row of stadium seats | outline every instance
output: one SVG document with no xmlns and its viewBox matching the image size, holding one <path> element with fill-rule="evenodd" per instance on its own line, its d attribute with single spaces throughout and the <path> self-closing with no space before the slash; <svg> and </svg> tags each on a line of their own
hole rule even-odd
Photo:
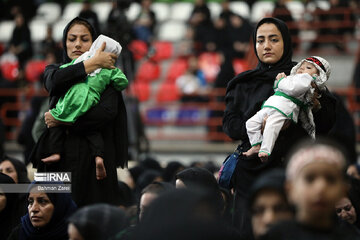
<svg viewBox="0 0 360 240">
<path fill-rule="evenodd" d="M 37 42 L 45 38 L 48 23 L 53 25 L 54 38 L 58 41 L 61 39 L 64 26 L 73 18 L 78 15 L 82 7 L 82 3 L 78 2 L 71 2 L 66 5 L 62 15 L 60 5 L 54 2 L 45 2 L 40 5 L 38 9 L 35 17 L 29 24 L 32 35 L 32 41 Z M 178 41 L 183 37 L 186 30 L 186 20 L 188 20 L 193 8 L 193 3 L 189 2 L 175 2 L 171 3 L 161 2 L 154 2 L 151 7 L 156 15 L 158 23 L 157 29 L 159 40 L 174 41 Z M 274 2 L 270 1 L 259 1 L 255 2 L 251 10 L 246 2 L 242 1 L 233 1 L 230 5 L 232 11 L 253 22 L 256 22 L 265 15 L 272 12 L 274 8 Z M 105 25 L 108 15 L 111 10 L 111 2 L 97 2 L 93 4 L 93 10 L 97 13 L 100 24 Z M 13 21 L 2 21 L 0 24 L 0 42 L 5 43 L 10 39 L 14 23 Z M 287 5 L 296 21 L 301 18 L 305 10 L 304 5 L 299 1 L 288 1 Z M 130 21 L 134 20 L 139 13 L 141 8 L 140 4 L 133 2 L 126 11 L 126 15 Z M 221 4 L 217 2 L 209 2 L 208 5 L 213 18 L 218 17 L 221 11 Z M 322 9 L 329 9 L 329 2 L 324 0 L 318 0 L 317 3 Z"/>
</svg>

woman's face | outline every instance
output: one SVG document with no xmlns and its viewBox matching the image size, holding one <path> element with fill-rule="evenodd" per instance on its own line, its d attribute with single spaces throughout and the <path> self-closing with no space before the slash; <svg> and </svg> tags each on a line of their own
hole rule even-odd
<svg viewBox="0 0 360 240">
<path fill-rule="evenodd" d="M 356 212 L 349 198 L 345 197 L 344 197 L 336 204 L 335 209 L 338 216 L 339 217 L 345 221 L 350 222 L 348 223 L 353 224 L 356 222 L 357 218 Z"/>
<path fill-rule="evenodd" d="M 28 211 L 30 219 L 31 222 L 34 227 L 39 228 L 46 226 L 50 221 L 52 217 L 54 210 L 54 206 L 53 204 L 48 197 L 46 193 L 40 192 L 30 192 L 28 199 Z"/>
<path fill-rule="evenodd" d="M 74 224 L 70 223 L 68 226 L 68 230 L 69 240 L 84 240 L 84 238 L 83 238 Z"/>
<path fill-rule="evenodd" d="M 85 25 L 79 24 L 75 24 L 68 31 L 66 40 L 67 52 L 68 57 L 73 60 L 77 58 L 90 49 L 92 42 L 92 38 L 91 34 L 89 30 Z"/>
<path fill-rule="evenodd" d="M 0 192 L 0 213 L 5 209 L 7 200 L 6 197 L 6 195 L 2 192 Z"/>
<path fill-rule="evenodd" d="M 6 174 L 7 175 L 13 179 L 15 183 L 18 183 L 18 176 L 16 170 L 14 166 L 9 160 L 6 160 L 0 163 L 0 173 Z"/>
<path fill-rule="evenodd" d="M 283 55 L 284 49 L 284 42 L 281 33 L 274 23 L 264 23 L 257 29 L 256 38 L 256 48 L 257 54 L 261 62 L 272 65 L 277 63 Z"/>
</svg>

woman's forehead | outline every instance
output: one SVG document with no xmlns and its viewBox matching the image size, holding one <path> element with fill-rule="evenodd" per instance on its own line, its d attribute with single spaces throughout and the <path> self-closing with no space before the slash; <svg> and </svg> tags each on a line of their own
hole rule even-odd
<svg viewBox="0 0 360 240">
<path fill-rule="evenodd" d="M 261 25 L 257 28 L 256 37 L 268 37 L 275 36 L 282 37 L 282 35 L 280 31 L 275 24 L 271 23 L 265 23 Z"/>
<path fill-rule="evenodd" d="M 87 34 L 85 35 L 90 35 L 90 31 L 85 25 L 81 24 L 75 24 L 69 28 L 68 35 L 83 35 Z"/>
</svg>

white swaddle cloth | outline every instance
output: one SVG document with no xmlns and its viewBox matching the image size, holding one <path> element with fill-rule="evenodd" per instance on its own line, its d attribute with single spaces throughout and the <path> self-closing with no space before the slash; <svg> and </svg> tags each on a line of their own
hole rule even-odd
<svg viewBox="0 0 360 240">
<path fill-rule="evenodd" d="M 96 52 L 101 46 L 104 42 L 106 42 L 106 46 L 104 50 L 106 52 L 113 53 L 119 56 L 121 52 L 122 48 L 120 44 L 118 42 L 111 38 L 101 34 L 97 38 L 93 43 L 88 51 L 84 53 L 78 58 L 75 60 L 74 64 L 84 61 L 94 56 Z M 94 76 L 97 74 L 101 71 L 101 68 L 99 68 L 87 75 Z"/>
</svg>

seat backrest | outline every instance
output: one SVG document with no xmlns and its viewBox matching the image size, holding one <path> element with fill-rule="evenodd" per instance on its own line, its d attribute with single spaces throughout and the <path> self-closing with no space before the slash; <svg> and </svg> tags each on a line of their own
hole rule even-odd
<svg viewBox="0 0 360 240">
<path fill-rule="evenodd" d="M 303 15 L 305 11 L 305 7 L 303 3 L 299 1 L 288 1 L 287 3 L 286 1 L 286 6 L 289 10 L 291 13 L 291 14 L 295 21 L 301 20 Z"/>
<path fill-rule="evenodd" d="M 208 2 L 207 5 L 209 8 L 211 15 L 212 18 L 214 19 L 218 18 L 220 14 L 222 9 L 220 4 L 217 2 Z"/>
<path fill-rule="evenodd" d="M 193 3 L 187 2 L 176 2 L 172 4 L 171 7 L 170 19 L 174 20 L 183 21 L 187 21 L 190 17 L 192 11 L 194 7 Z"/>
<path fill-rule="evenodd" d="M 237 1 L 233 2 L 230 2 L 229 7 L 231 11 L 243 17 L 244 18 L 249 20 L 250 16 L 250 10 L 249 6 L 246 2 L 242 1 Z"/>
<path fill-rule="evenodd" d="M 167 3 L 158 2 L 154 2 L 153 4 L 152 2 L 151 8 L 154 12 L 156 17 L 156 20 L 159 22 L 167 21 L 170 17 L 170 5 Z"/>
<path fill-rule="evenodd" d="M 0 24 L 0 42 L 4 43 L 8 43 L 10 40 L 12 36 L 13 29 L 15 28 L 15 23 L 12 21 L 1 21 Z"/>
<path fill-rule="evenodd" d="M 253 4 L 251 12 L 251 16 L 250 20 L 252 23 L 256 23 L 261 19 L 266 16 L 270 16 L 274 9 L 274 2 L 266 1 L 257 1 Z"/>
<path fill-rule="evenodd" d="M 34 20 L 42 20 L 47 22 L 48 23 L 53 23 L 60 18 L 61 14 L 61 8 L 60 4 L 53 2 L 45 2 L 41 4 L 40 5 L 37 10 Z"/>
<path fill-rule="evenodd" d="M 126 11 L 126 15 L 129 21 L 134 21 L 136 17 L 137 17 L 140 12 L 141 8 L 140 4 L 135 2 L 132 2 L 130 6 Z"/>
<path fill-rule="evenodd" d="M 53 36 L 54 40 L 58 42 L 62 40 L 63 35 L 63 31 L 65 27 L 69 22 L 68 20 L 62 20 L 55 22 L 53 26 Z"/>
<path fill-rule="evenodd" d="M 110 12 L 112 8 L 112 6 L 111 2 L 95 2 L 92 6 L 93 11 L 96 13 L 98 17 L 99 23 L 106 23 L 107 20 Z"/>
<path fill-rule="evenodd" d="M 35 42 L 40 42 L 45 39 L 47 32 L 47 28 L 48 24 L 44 21 L 40 20 L 34 20 L 30 22 L 29 27 L 31 34 L 31 40 Z"/>
<path fill-rule="evenodd" d="M 163 41 L 169 41 L 174 42 L 182 40 L 185 35 L 186 30 L 186 26 L 184 22 L 180 21 L 169 21 L 161 24 L 158 29 L 158 40 Z"/>
<path fill-rule="evenodd" d="M 78 16 L 81 11 L 82 7 L 82 3 L 80 2 L 71 2 L 67 4 L 64 9 L 63 14 L 61 17 L 61 19 L 69 21 Z"/>
</svg>

